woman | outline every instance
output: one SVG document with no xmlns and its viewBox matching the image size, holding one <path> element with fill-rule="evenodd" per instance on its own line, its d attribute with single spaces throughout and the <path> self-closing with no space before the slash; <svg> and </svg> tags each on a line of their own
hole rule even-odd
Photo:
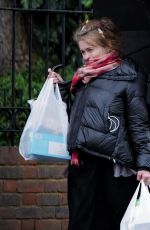
<svg viewBox="0 0 150 230">
<path fill-rule="evenodd" d="M 53 77 L 54 83 L 58 82 L 64 99 L 66 101 L 70 100 L 69 93 L 74 94 L 74 99 L 71 106 L 70 120 L 70 124 L 68 136 L 68 146 L 71 156 L 71 162 L 69 167 L 68 184 L 69 226 L 69 230 L 120 230 L 120 222 L 127 207 L 137 186 L 138 181 L 143 180 L 146 184 L 150 184 L 150 128 L 148 114 L 145 99 L 146 95 L 145 82 L 143 75 L 139 69 L 129 60 L 122 60 L 119 55 L 121 48 L 121 38 L 120 33 L 113 21 L 108 18 L 103 18 L 98 20 L 92 20 L 84 23 L 75 31 L 74 40 L 78 45 L 82 55 L 84 65 L 76 71 L 71 82 L 63 83 L 62 79 L 57 73 L 53 72 L 49 69 L 49 77 Z"/>
</svg>

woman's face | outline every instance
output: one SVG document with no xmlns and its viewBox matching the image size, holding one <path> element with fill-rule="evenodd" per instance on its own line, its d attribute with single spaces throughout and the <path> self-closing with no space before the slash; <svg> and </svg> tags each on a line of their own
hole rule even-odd
<svg viewBox="0 0 150 230">
<path fill-rule="evenodd" d="M 104 55 L 107 53 L 108 53 L 108 49 L 106 49 L 102 47 L 94 42 L 84 40 L 80 40 L 78 44 L 79 46 L 79 48 L 81 52 L 84 64 L 85 64 L 89 63 L 87 62 L 94 58 L 103 56 Z"/>
</svg>

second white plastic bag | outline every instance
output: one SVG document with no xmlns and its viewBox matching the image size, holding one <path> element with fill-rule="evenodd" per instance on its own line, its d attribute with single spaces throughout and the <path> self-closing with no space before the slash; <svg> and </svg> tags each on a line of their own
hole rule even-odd
<svg viewBox="0 0 150 230">
<path fill-rule="evenodd" d="M 141 181 L 138 186 L 131 200 L 127 209 L 121 222 L 120 229 L 121 230 L 150 230 L 150 194 L 148 188 L 144 183 L 145 182 Z M 140 194 L 138 197 L 139 189 L 140 190 Z"/>
<path fill-rule="evenodd" d="M 58 85 L 53 83 L 53 79 L 48 78 L 44 84 L 42 89 L 36 101 L 34 101 L 32 105 L 32 109 L 20 139 L 19 147 L 19 151 L 22 156 L 27 160 L 33 159 L 42 156 L 54 157 L 66 159 L 71 159 L 67 150 L 67 138 L 68 122 L 68 118 L 66 110 L 66 104 L 62 101 Z"/>
</svg>

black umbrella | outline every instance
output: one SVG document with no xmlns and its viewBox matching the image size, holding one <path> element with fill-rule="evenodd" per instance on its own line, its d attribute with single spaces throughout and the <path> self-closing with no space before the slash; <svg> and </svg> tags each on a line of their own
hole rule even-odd
<svg viewBox="0 0 150 230">
<path fill-rule="evenodd" d="M 94 18 L 97 18 L 105 16 L 110 17 L 115 21 L 121 30 L 123 35 L 124 41 L 124 43 L 123 56 L 127 56 L 131 57 L 136 60 L 136 62 L 143 66 L 148 75 L 150 75 L 150 0 L 106 0 L 102 1 L 98 0 L 94 0 L 93 5 L 94 14 Z"/>
</svg>

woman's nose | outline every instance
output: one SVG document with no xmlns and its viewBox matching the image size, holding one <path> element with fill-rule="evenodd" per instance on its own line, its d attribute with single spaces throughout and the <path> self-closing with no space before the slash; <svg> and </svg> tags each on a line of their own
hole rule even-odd
<svg viewBox="0 0 150 230">
<path fill-rule="evenodd" d="M 83 56 L 83 60 L 86 61 L 88 61 L 90 57 L 89 53 L 86 52 Z"/>
</svg>

